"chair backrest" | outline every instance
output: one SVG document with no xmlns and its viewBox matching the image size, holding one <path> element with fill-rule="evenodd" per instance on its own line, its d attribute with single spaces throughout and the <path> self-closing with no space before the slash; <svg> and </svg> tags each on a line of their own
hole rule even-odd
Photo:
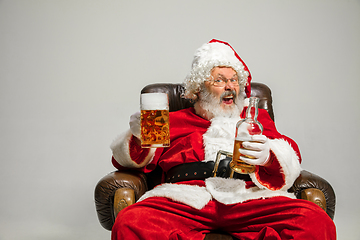
<svg viewBox="0 0 360 240">
<path fill-rule="evenodd" d="M 169 98 L 169 111 L 175 111 L 193 106 L 193 103 L 189 100 L 182 97 L 183 91 L 184 93 L 184 88 L 182 84 L 162 83 L 151 84 L 146 86 L 142 89 L 141 93 L 147 93 L 160 92 L 167 93 Z M 267 110 L 271 118 L 275 121 L 274 116 L 272 104 L 272 97 L 270 88 L 266 84 L 253 82 L 251 85 L 251 96 L 258 97 L 259 99 L 259 108 Z"/>
</svg>

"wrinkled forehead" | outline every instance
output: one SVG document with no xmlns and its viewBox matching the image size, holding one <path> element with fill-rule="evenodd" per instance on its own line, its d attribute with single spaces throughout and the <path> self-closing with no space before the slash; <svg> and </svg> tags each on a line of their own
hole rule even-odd
<svg viewBox="0 0 360 240">
<path fill-rule="evenodd" d="M 210 74 L 212 78 L 217 78 L 219 77 L 227 79 L 231 78 L 235 78 L 238 79 L 238 74 L 232 67 L 220 66 L 216 66 L 211 69 Z"/>
</svg>

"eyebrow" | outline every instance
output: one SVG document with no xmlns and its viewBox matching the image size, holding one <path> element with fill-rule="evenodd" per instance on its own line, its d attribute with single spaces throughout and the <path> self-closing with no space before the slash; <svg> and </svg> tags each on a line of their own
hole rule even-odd
<svg viewBox="0 0 360 240">
<path fill-rule="evenodd" d="M 223 74 L 219 73 L 218 73 L 217 77 L 221 77 L 226 79 L 226 78 Z M 237 76 L 236 72 L 231 78 L 237 77 Z"/>
</svg>

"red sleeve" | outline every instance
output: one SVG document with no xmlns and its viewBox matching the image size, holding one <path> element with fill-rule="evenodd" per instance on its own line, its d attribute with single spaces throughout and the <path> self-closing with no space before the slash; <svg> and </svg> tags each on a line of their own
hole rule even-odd
<svg viewBox="0 0 360 240">
<path fill-rule="evenodd" d="M 263 125 L 263 135 L 267 136 L 271 140 L 270 161 L 271 165 L 263 166 L 256 166 L 255 176 L 258 182 L 263 186 L 271 190 L 279 190 L 290 185 L 292 185 L 292 181 L 296 179 L 296 178 L 300 172 L 301 155 L 298 146 L 295 141 L 288 137 L 279 133 L 276 128 L 274 123 L 270 117 L 266 110 L 260 109 L 258 117 L 258 121 Z"/>
<path fill-rule="evenodd" d="M 299 158 L 299 159 L 300 164 L 302 160 L 299 148 L 296 142 L 292 139 L 284 135 L 280 134 L 277 130 L 274 122 L 270 117 L 267 111 L 263 109 L 259 109 L 258 121 L 262 124 L 263 128 L 263 135 L 267 136 L 270 139 L 282 139 L 288 142 L 297 154 Z"/>
<path fill-rule="evenodd" d="M 132 136 L 129 143 L 129 151 L 130 157 L 135 163 L 140 164 L 144 161 L 147 155 L 149 154 L 150 150 L 149 148 L 143 148 L 136 142 L 136 138 L 133 136 Z"/>
</svg>

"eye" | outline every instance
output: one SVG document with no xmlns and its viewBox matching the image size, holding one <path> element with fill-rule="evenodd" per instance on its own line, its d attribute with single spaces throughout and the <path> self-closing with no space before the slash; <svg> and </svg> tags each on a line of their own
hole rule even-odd
<svg viewBox="0 0 360 240">
<path fill-rule="evenodd" d="M 233 83 L 237 83 L 239 81 L 236 79 L 230 79 L 230 82 Z"/>
<path fill-rule="evenodd" d="M 213 81 L 216 83 L 220 83 L 224 81 L 221 79 L 217 79 Z"/>
</svg>

